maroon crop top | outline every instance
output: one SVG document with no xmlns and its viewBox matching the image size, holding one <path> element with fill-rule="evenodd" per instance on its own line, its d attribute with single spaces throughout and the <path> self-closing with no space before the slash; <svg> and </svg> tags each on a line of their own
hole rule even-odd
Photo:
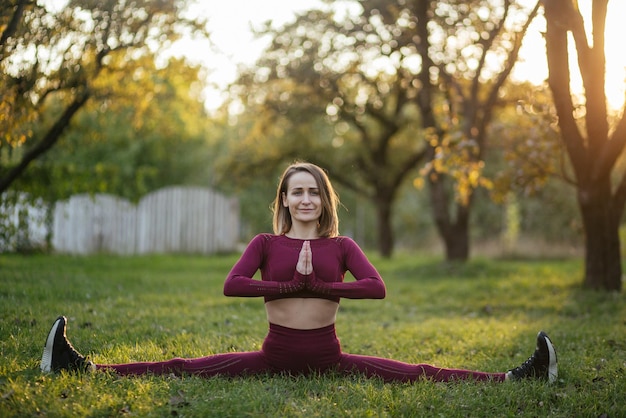
<svg viewBox="0 0 626 418">
<path fill-rule="evenodd" d="M 296 271 L 296 265 L 302 245 L 305 240 L 289 238 L 283 235 L 259 234 L 252 239 L 237 262 L 233 267 L 227 277 L 224 286 L 224 295 L 229 296 L 239 296 L 248 297 L 263 296 L 266 302 L 277 299 L 297 297 L 308 298 L 322 298 L 338 302 L 341 297 L 356 299 L 383 299 L 386 294 L 385 285 L 380 275 L 357 244 L 349 237 L 322 238 L 310 240 L 312 254 L 313 274 L 305 276 Z M 345 271 L 350 271 L 356 280 L 344 282 Z M 252 278 L 259 269 L 261 273 L 261 280 Z"/>
</svg>

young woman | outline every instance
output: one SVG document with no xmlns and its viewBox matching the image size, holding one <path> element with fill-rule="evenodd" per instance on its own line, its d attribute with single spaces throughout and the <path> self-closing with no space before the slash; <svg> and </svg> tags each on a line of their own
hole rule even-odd
<svg viewBox="0 0 626 418">
<path fill-rule="evenodd" d="M 274 234 L 261 234 L 253 238 L 225 280 L 224 291 L 225 296 L 264 297 L 269 329 L 260 351 L 219 354 L 195 359 L 175 358 L 167 361 L 120 364 L 94 364 L 73 348 L 66 336 L 66 318 L 62 316 L 55 321 L 48 336 L 42 358 L 41 369 L 45 372 L 65 370 L 109 370 L 121 375 L 161 374 L 165 373 L 236 376 L 259 373 L 281 373 L 304 374 L 331 370 L 380 378 L 388 382 L 403 382 L 427 379 L 442 381 L 465 379 L 497 381 L 537 378 L 553 381 L 557 378 L 557 356 L 553 345 L 545 332 L 539 332 L 534 354 L 520 366 L 506 372 L 494 373 L 436 367 L 425 364 L 410 364 L 390 359 L 344 353 L 335 332 L 335 322 L 341 298 L 364 299 L 383 299 L 386 294 L 385 284 L 378 272 L 353 240 L 339 235 L 337 214 L 338 198 L 325 172 L 317 166 L 309 163 L 295 163 L 287 167 L 281 178 L 273 205 L 273 220 Z M 356 280 L 344 282 L 345 271 L 350 271 Z M 252 278 L 259 269 L 262 280 Z"/>
</svg>

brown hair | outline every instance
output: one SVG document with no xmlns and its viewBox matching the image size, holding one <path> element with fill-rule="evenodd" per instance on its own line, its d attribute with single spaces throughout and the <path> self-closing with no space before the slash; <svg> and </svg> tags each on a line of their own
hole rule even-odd
<svg viewBox="0 0 626 418">
<path fill-rule="evenodd" d="M 335 237 L 339 235 L 338 228 L 339 221 L 337 211 L 339 203 L 339 197 L 335 191 L 325 171 L 321 168 L 311 163 L 303 162 L 295 162 L 288 166 L 281 176 L 275 199 L 272 204 L 273 216 L 273 227 L 274 233 L 280 235 L 289 232 L 292 226 L 292 219 L 288 208 L 284 206 L 282 198 L 287 192 L 288 182 L 291 176 L 297 172 L 307 172 L 313 176 L 319 189 L 322 207 L 320 218 L 318 224 L 318 233 L 320 237 Z"/>
</svg>

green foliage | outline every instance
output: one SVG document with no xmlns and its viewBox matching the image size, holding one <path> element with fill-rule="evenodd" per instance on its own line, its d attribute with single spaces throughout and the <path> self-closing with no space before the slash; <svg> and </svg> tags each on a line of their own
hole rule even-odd
<svg viewBox="0 0 626 418">
<path fill-rule="evenodd" d="M 293 159 L 305 159 L 323 166 L 335 183 L 369 200 L 378 213 L 377 220 L 380 253 L 390 254 L 393 244 L 390 214 L 399 189 L 424 157 L 424 144 L 420 139 L 418 115 L 414 101 L 420 86 L 414 82 L 415 73 L 408 62 L 408 55 L 415 51 L 408 46 L 409 28 L 397 28 L 401 42 L 390 42 L 388 28 L 371 11 L 342 18 L 333 12 L 322 10 L 310 10 L 297 17 L 296 21 L 281 28 L 265 27 L 261 33 L 271 36 L 272 43 L 255 66 L 242 74 L 232 90 L 234 100 L 244 104 L 246 112 L 238 116 L 245 129 L 244 134 L 234 138 L 224 167 L 237 178 L 250 170 L 264 172 Z M 395 56 L 380 49 L 393 44 Z M 407 47 L 406 57 L 401 53 L 402 47 Z"/>
<path fill-rule="evenodd" d="M 479 187 L 491 187 L 491 182 L 483 176 L 486 128 L 490 123 L 500 88 L 514 65 L 525 29 L 537 10 L 515 3 L 477 0 L 470 2 L 449 2 L 359 1 L 346 10 L 323 7 L 301 13 L 295 20 L 281 27 L 272 27 L 271 22 L 258 33 L 271 39 L 270 45 L 255 65 L 242 73 L 232 89 L 232 99 L 246 110 L 238 116 L 244 123 L 243 135 L 235 136 L 225 166 L 238 178 L 250 168 L 262 171 L 294 158 L 307 159 L 327 168 L 332 179 L 369 200 L 376 210 L 381 253 L 390 255 L 394 242 L 389 214 L 395 210 L 399 192 L 423 165 L 438 199 L 433 198 L 434 216 L 448 243 L 466 234 L 466 216 L 453 226 L 457 214 L 466 214 L 474 191 Z"/>
<path fill-rule="evenodd" d="M 419 86 L 414 82 L 415 74 L 409 60 L 408 29 L 398 28 L 402 42 L 389 42 L 386 25 L 377 19 L 374 12 L 343 17 L 326 10 L 311 10 L 298 16 L 297 20 L 281 28 L 265 27 L 260 34 L 272 37 L 272 43 L 255 66 L 242 73 L 232 90 L 234 102 L 240 101 L 245 107 L 245 113 L 237 117 L 239 122 L 243 121 L 243 135 L 235 136 L 229 163 L 233 170 L 240 172 L 252 163 L 259 168 L 292 158 L 304 158 L 319 163 L 329 170 L 335 180 L 373 200 L 382 194 L 393 195 L 408 171 L 415 168 L 423 153 L 423 145 L 419 139 L 419 124 L 414 102 Z M 391 57 L 380 48 L 394 43 L 396 56 Z M 399 53 L 402 46 L 407 48 L 406 57 Z"/>
<path fill-rule="evenodd" d="M 211 149 L 211 131 L 212 123 L 207 117 L 202 104 L 193 93 L 199 78 L 199 69 L 190 67 L 183 61 L 172 60 L 165 68 L 154 68 L 154 64 L 146 63 L 142 70 L 134 79 L 123 86 L 110 86 L 120 91 L 113 93 L 121 99 L 107 106 L 89 106 L 68 129 L 64 140 L 41 162 L 42 170 L 47 170 L 51 178 L 50 187 L 57 188 L 60 196 L 83 192 L 106 192 L 136 200 L 149 191 L 172 184 L 209 185 L 212 164 Z"/>
<path fill-rule="evenodd" d="M 536 86 L 525 83 L 517 84 L 509 83 L 503 90 L 502 100 L 503 105 L 498 108 L 497 117 L 491 125 L 489 140 L 491 152 L 489 172 L 494 184 L 492 195 L 495 201 L 501 201 L 506 194 L 513 191 L 527 197 L 540 193 L 552 177 L 567 182 L 572 182 L 573 178 L 564 148 L 560 145 L 556 125 L 556 115 L 547 86 Z"/>
<path fill-rule="evenodd" d="M 29 253 L 44 251 L 50 248 L 50 237 L 47 232 L 51 213 L 46 201 L 40 198 L 34 198 L 26 193 L 6 192 L 0 195 L 0 253 L 8 252 Z"/>
<path fill-rule="evenodd" d="M 216 257 L 0 256 L 0 415 L 8 417 L 43 415 L 54 416 L 251 416 L 478 416 L 620 416 L 625 406 L 622 394 L 626 392 L 626 380 L 623 376 L 626 347 L 623 331 L 626 303 L 625 294 L 584 291 L 578 287 L 581 262 L 568 260 L 535 262 L 474 260 L 464 264 L 443 264 L 437 259 L 402 255 L 389 260 L 372 257 L 388 285 L 388 298 L 381 301 L 342 300 L 337 327 L 344 351 L 390 357 L 405 361 L 493 371 L 505 370 L 523 362 L 534 348 L 534 334 L 543 328 L 552 336 L 560 356 L 560 376 L 554 385 L 533 381 L 506 384 L 446 383 L 385 384 L 376 380 L 335 375 L 304 377 L 264 376 L 234 379 L 160 376 L 122 378 L 104 372 L 91 375 L 41 375 L 38 368 L 45 336 L 57 314 L 69 316 L 68 334 L 75 346 L 99 363 L 166 359 L 175 356 L 194 357 L 232 350 L 258 350 L 267 329 L 262 300 L 250 298 L 225 298 L 220 287 L 237 255 Z"/>
<path fill-rule="evenodd" d="M 134 78 L 123 85 L 109 85 L 117 101 L 105 105 L 94 103 L 87 105 L 66 130 L 62 141 L 30 168 L 15 186 L 38 196 L 45 196 L 49 200 L 61 199 L 77 193 L 110 193 L 136 200 L 149 191 L 172 184 L 208 185 L 211 181 L 212 145 L 215 135 L 214 123 L 207 116 L 202 104 L 195 95 L 200 69 L 190 66 L 184 61 L 173 60 L 165 68 L 155 68 L 154 63 L 147 61 Z"/>
<path fill-rule="evenodd" d="M 114 0 L 98 1 L 72 0 L 62 7 L 56 7 L 50 2 L 32 2 L 17 0 L 3 3 L 0 9 L 0 28 L 2 32 L 0 47 L 0 82 L 4 87 L 0 95 L 0 192 L 5 191 L 24 171 L 29 165 L 53 148 L 74 116 L 90 100 L 97 106 L 107 107 L 118 99 L 120 90 L 142 76 L 142 71 L 150 71 L 149 65 L 159 56 L 158 49 L 168 45 L 185 32 L 206 36 L 203 20 L 188 20 L 181 16 L 185 5 L 179 2 L 147 1 L 119 2 Z M 153 90 L 135 92 L 135 100 L 140 103 L 149 101 Z"/>
</svg>

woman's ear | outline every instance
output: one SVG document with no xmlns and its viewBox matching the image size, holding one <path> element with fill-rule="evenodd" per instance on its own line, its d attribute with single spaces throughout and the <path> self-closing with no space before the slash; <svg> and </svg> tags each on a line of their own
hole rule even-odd
<svg viewBox="0 0 626 418">
<path fill-rule="evenodd" d="M 286 207 L 288 207 L 287 196 L 285 192 L 281 192 L 283 206 Z"/>
</svg>

